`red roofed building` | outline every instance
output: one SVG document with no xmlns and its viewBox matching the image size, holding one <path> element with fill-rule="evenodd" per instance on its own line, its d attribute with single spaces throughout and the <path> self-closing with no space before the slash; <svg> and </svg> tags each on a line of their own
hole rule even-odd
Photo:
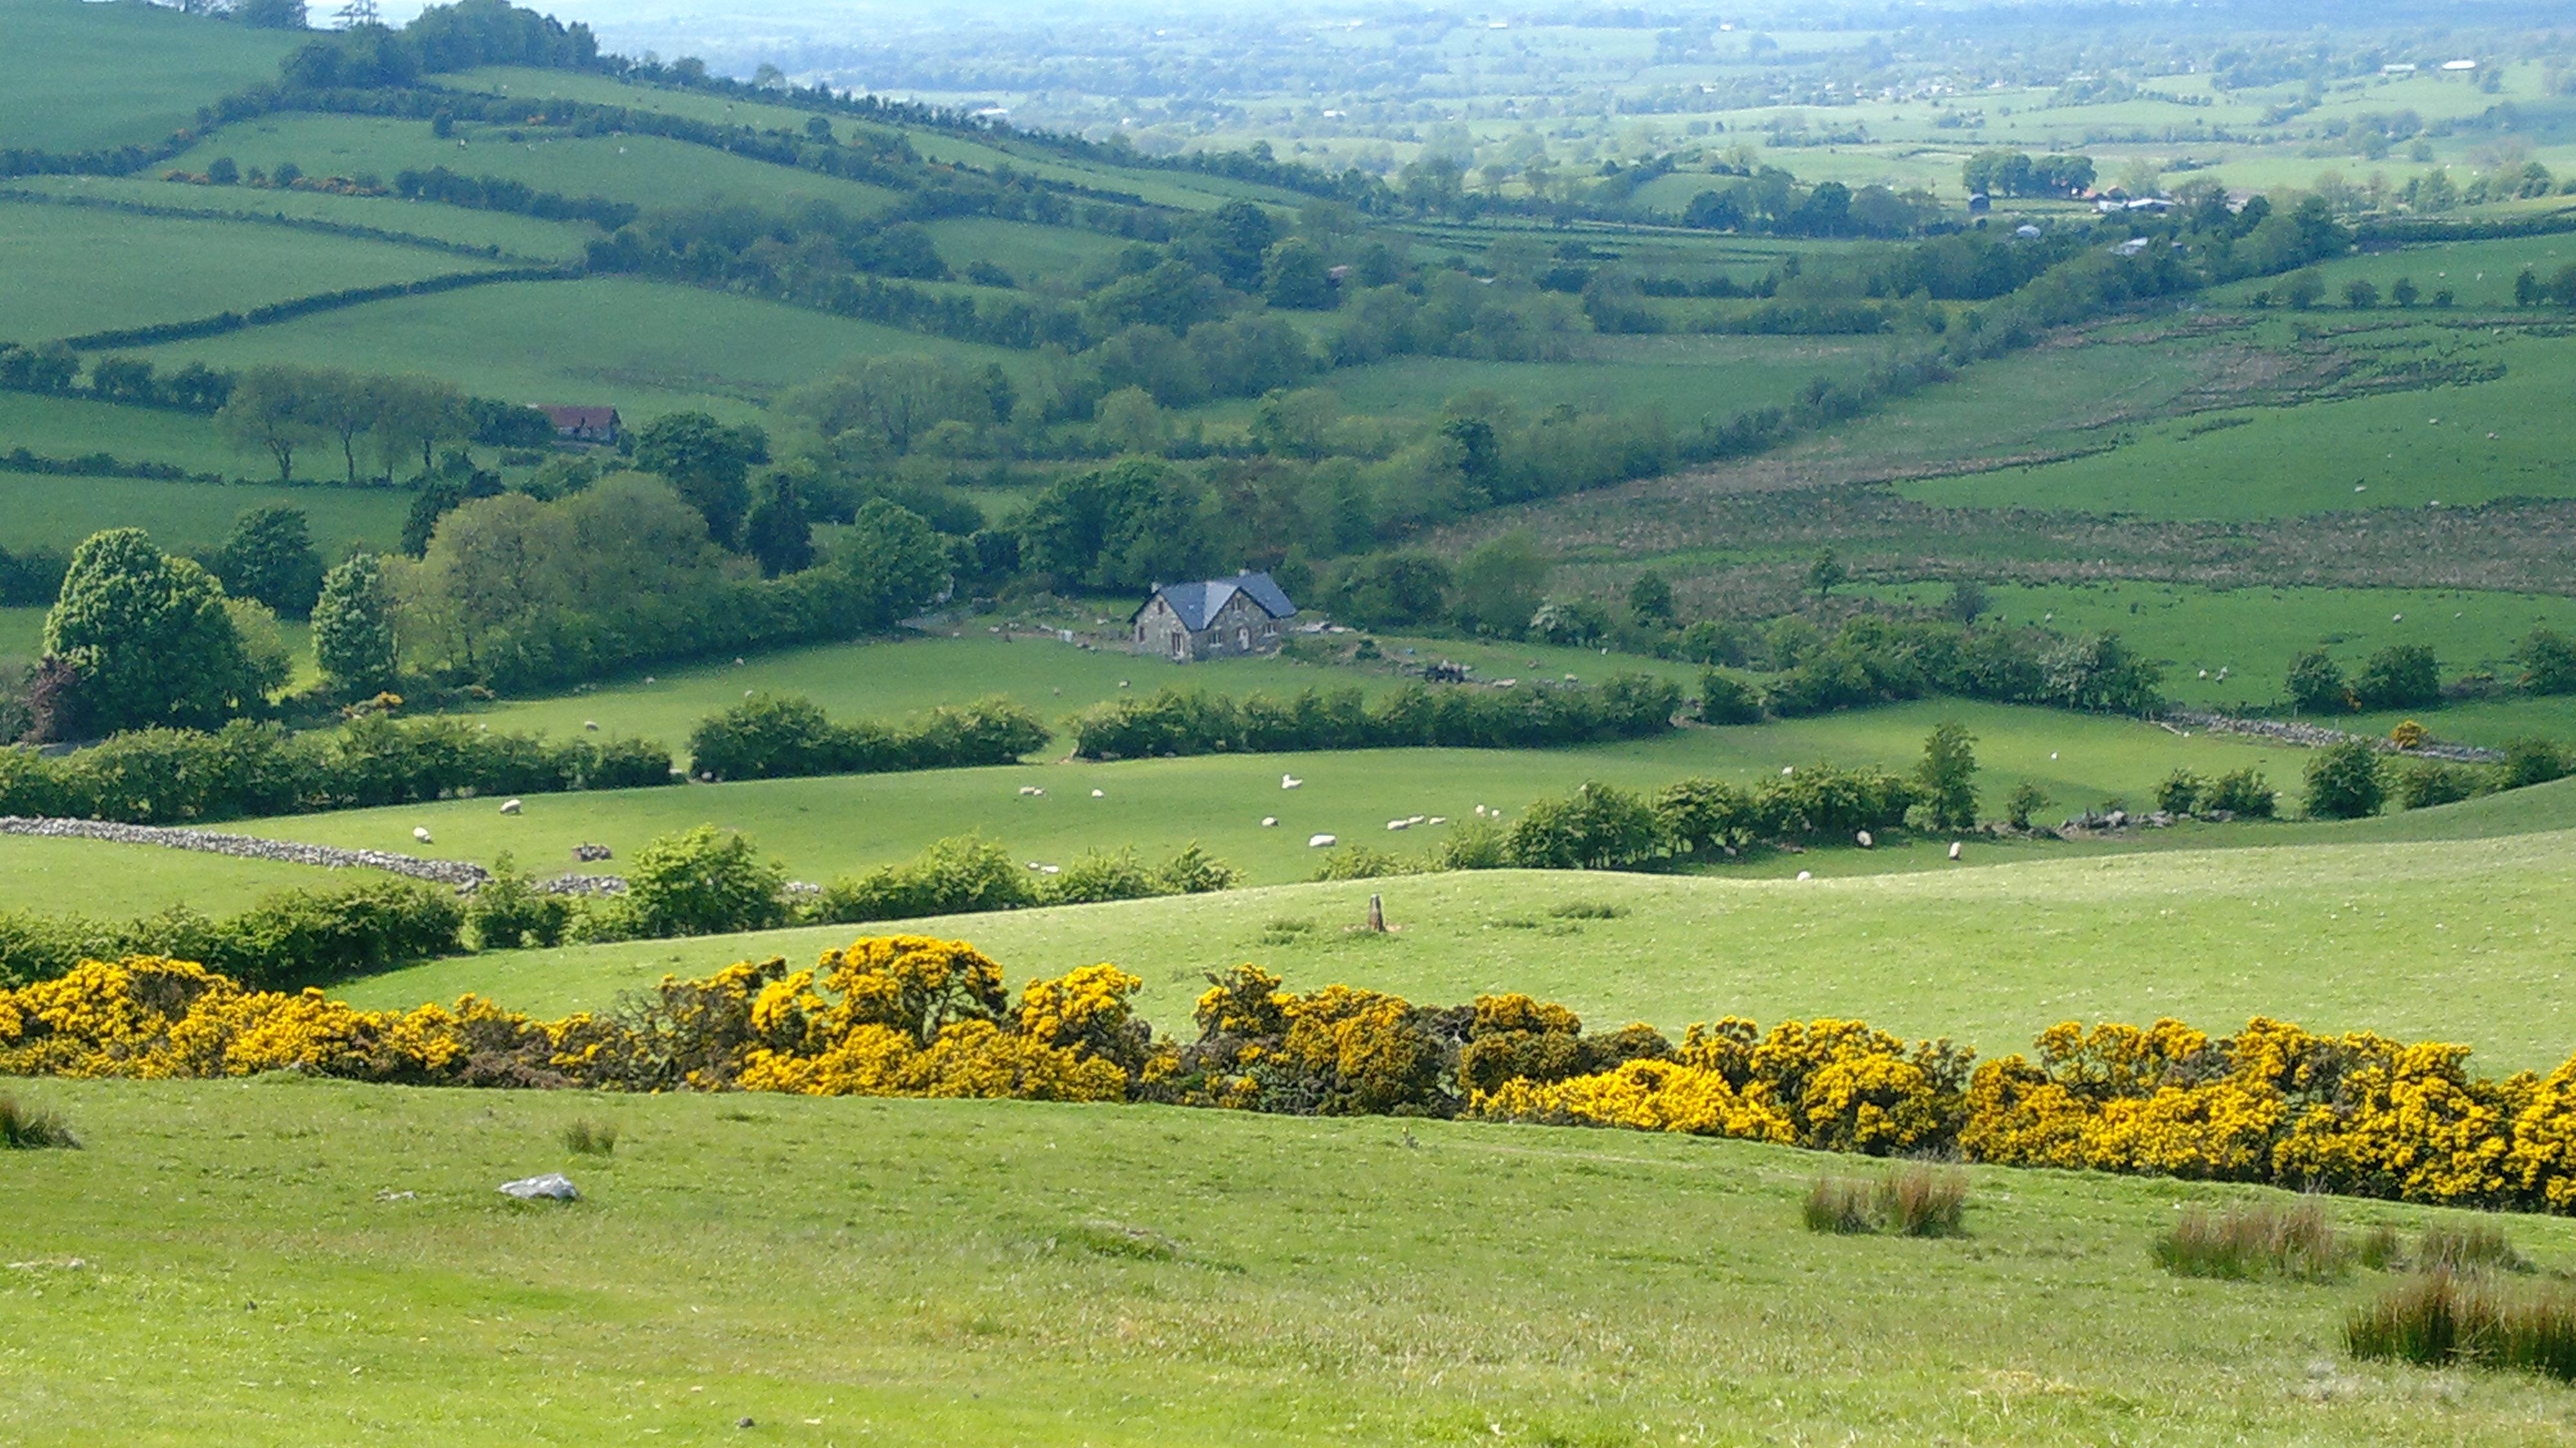
<svg viewBox="0 0 2576 1448">
<path fill-rule="evenodd" d="M 559 440 L 587 444 L 617 445 L 622 435 L 622 421 L 615 407 L 559 406 L 539 405 L 538 409 L 549 417 Z"/>
</svg>

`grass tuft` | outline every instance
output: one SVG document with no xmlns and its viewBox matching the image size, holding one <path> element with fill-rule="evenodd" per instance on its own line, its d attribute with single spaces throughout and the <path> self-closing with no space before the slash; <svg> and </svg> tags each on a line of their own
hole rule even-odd
<svg viewBox="0 0 2576 1448">
<path fill-rule="evenodd" d="M 608 1156 L 614 1153 L 620 1134 L 618 1126 L 613 1123 L 595 1122 L 587 1118 L 578 1118 L 562 1129 L 561 1138 L 567 1150 L 581 1155 Z"/>
<path fill-rule="evenodd" d="M 2419 1244 L 2415 1263 L 2424 1270 L 2463 1274 L 2485 1271 L 2528 1273 L 2534 1268 L 2497 1226 L 2481 1224 L 2462 1227 L 2436 1225 L 2426 1227 Z"/>
<path fill-rule="evenodd" d="M 2564 1382 L 2576 1382 L 2576 1292 L 2563 1285 L 2509 1296 L 2491 1279 L 2461 1276 L 2438 1268 L 2395 1287 L 2346 1318 L 2345 1343 L 2352 1356 L 2438 1367 L 2458 1363 L 2498 1369 L 2536 1372 Z"/>
<path fill-rule="evenodd" d="M 1804 1221 L 1808 1230 L 1821 1233 L 1860 1234 L 1872 1230 L 1872 1191 L 1868 1183 L 1843 1178 L 1819 1177 L 1812 1186 L 1804 1204 Z"/>
<path fill-rule="evenodd" d="M 1556 918 L 1571 920 L 1609 920 L 1622 918 L 1630 913 L 1628 907 L 1613 902 L 1586 899 L 1563 902 L 1553 907 L 1547 912 Z"/>
<path fill-rule="evenodd" d="M 2173 1227 L 2154 1241 L 2151 1251 L 2158 1264 L 2174 1275 L 2231 1279 L 2285 1278 L 2314 1281 L 2331 1279 L 2343 1274 L 2355 1253 L 2341 1241 L 2321 1205 L 2312 1201 L 2291 1206 L 2244 1204 L 2215 1213 L 2196 1206 L 2187 1209 Z"/>
<path fill-rule="evenodd" d="M 0 1149 L 78 1149 L 81 1143 L 56 1113 L 25 1109 L 14 1097 L 0 1095 Z"/>
<path fill-rule="evenodd" d="M 1802 1212 L 1809 1231 L 1839 1234 L 1861 1234 L 1883 1231 L 1905 1236 L 1928 1237 L 1964 1235 L 1963 1216 L 1969 1190 L 1966 1175 L 1956 1169 L 1918 1163 L 1903 1165 L 1874 1180 L 1822 1176 L 1812 1185 Z"/>
<path fill-rule="evenodd" d="M 1064 1243 L 1099 1256 L 1136 1260 L 1168 1261 L 1178 1258 L 1181 1250 L 1172 1240 L 1148 1229 L 1111 1221 L 1091 1221 L 1066 1229 L 1058 1239 Z"/>
</svg>

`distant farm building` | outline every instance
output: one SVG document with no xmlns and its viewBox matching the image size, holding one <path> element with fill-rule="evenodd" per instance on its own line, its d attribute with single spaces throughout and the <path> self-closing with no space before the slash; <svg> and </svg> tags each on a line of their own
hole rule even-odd
<svg viewBox="0 0 2576 1448">
<path fill-rule="evenodd" d="M 549 417 L 559 441 L 615 446 L 622 438 L 622 420 L 616 407 L 607 407 L 542 405 L 537 409 Z"/>
<path fill-rule="evenodd" d="M 1244 572 L 1231 578 L 1158 586 L 1132 619 L 1134 641 L 1140 651 L 1158 654 L 1178 662 L 1271 653 L 1279 648 L 1298 609 L 1267 572 Z"/>
</svg>

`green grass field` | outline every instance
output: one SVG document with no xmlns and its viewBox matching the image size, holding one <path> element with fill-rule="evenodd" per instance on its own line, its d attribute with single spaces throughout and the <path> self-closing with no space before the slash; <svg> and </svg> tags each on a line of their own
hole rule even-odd
<svg viewBox="0 0 2576 1448">
<path fill-rule="evenodd" d="M 43 625 L 48 610 L 41 607 L 0 607 L 0 668 L 22 665 L 33 660 L 40 653 Z"/>
<path fill-rule="evenodd" d="M 2557 986 L 2576 913 L 2576 864 L 2569 855 L 2576 790 L 2557 785 L 2554 798 L 2520 804 L 2557 822 L 2556 832 L 2400 842 L 2371 840 L 2396 825 L 2460 827 L 2432 812 L 2348 828 L 2281 826 L 2182 831 L 2173 848 L 2093 855 L 1975 844 L 1958 867 L 1923 849 L 1908 872 L 1816 880 L 1502 872 L 1414 877 L 859 927 L 850 926 L 462 957 L 350 983 L 349 999 L 385 1008 L 478 993 L 542 1015 L 598 1008 L 669 973 L 700 976 L 745 957 L 806 959 L 859 935 L 897 930 L 971 939 L 1010 967 L 1012 982 L 1112 960 L 1145 981 L 1139 1010 L 1166 1029 L 1183 1028 L 1205 972 L 1252 960 L 1302 988 L 1344 981 L 1439 1005 L 1514 989 L 1565 1002 L 1599 1025 L 1642 1019 L 1670 1031 L 1725 1016 L 1858 1018 L 1910 1037 L 1948 1036 L 1992 1055 L 2021 1049 L 2048 1024 L 2178 1017 L 2216 1032 L 2262 1013 L 2324 1031 L 2365 1030 L 2472 1044 L 2486 1069 L 2550 1069 L 2569 1055 L 2576 1013 Z M 1383 896 L 1392 935 L 1358 931 L 1369 895 Z M 1563 918 L 1571 905 L 1607 906 L 1616 918 Z"/>
<path fill-rule="evenodd" d="M 481 268 L 485 263 L 434 251 L 346 237 L 288 233 L 226 221 L 126 215 L 84 208 L 0 201 L 0 316 L 15 340 L 33 342 L 109 329 L 192 320 L 317 293 L 410 281 Z"/>
<path fill-rule="evenodd" d="M 332 193 L 186 184 L 132 177 L 66 176 L 21 178 L 10 183 L 9 190 L 190 212 L 206 216 L 261 221 L 311 221 L 366 228 L 468 247 L 494 247 L 507 259 L 544 262 L 576 261 L 583 256 L 586 243 L 599 233 L 585 223 L 562 222 L 385 197 L 348 196 Z M 271 245 L 287 244 L 272 236 Z"/>
<path fill-rule="evenodd" d="M 242 822 L 233 829 L 285 839 L 413 851 L 412 829 L 431 827 L 437 856 L 487 861 L 506 849 L 533 870 L 569 869 L 575 844 L 605 843 L 625 859 L 653 837 L 708 822 L 743 831 L 808 881 L 907 857 L 940 837 L 978 831 L 1027 860 L 1060 864 L 1086 848 L 1131 846 L 1156 859 L 1197 841 L 1262 884 L 1302 880 L 1317 867 L 1310 834 L 1418 853 L 1432 847 L 1436 826 L 1389 832 L 1387 821 L 1417 815 L 1469 819 L 1479 803 L 1514 815 L 1530 801 L 1595 779 L 1647 790 L 1695 773 L 1748 780 L 1821 759 L 1910 769 L 1934 724 L 1956 718 L 1975 730 L 1990 812 L 2020 780 L 2037 782 L 2067 815 L 2117 795 L 2143 807 L 2157 781 L 2178 766 L 2210 773 L 2256 764 L 2294 793 L 2299 751 L 2220 736 L 2183 738 L 2148 725 L 1944 700 L 1738 730 L 1688 730 L 1657 740 L 1565 750 L 1380 750 L 1336 754 L 1243 755 L 767 781 L 529 798 L 523 816 L 503 817 L 487 799 Z M 1306 781 L 1297 791 L 1280 788 L 1283 772 Z"/>
<path fill-rule="evenodd" d="M 2520 1444 L 2562 1417 L 2564 1390 L 2531 1379 L 2350 1364 L 2336 1349 L 2341 1315 L 2376 1290 L 2371 1273 L 2328 1287 L 2175 1280 L 2151 1268 L 2146 1245 L 2184 1203 L 2242 1198 L 2231 1188 L 1977 1169 L 1964 1241 L 1814 1236 L 1798 1226 L 1798 1203 L 1825 1160 L 1785 1149 L 1572 1129 L 1243 1117 L 1165 1108 L 405 1090 L 265 1080 L 224 1084 L 27 1082 L 13 1094 L 68 1118 L 86 1149 L 23 1154 L 0 1179 L 12 1263 L 0 1284 L 10 1374 L 0 1433 L 31 1447 L 92 1441 L 101 1421 L 133 1445 L 315 1442 L 357 1435 L 460 1445 L 600 1442 L 1283 1444 L 1322 1440 L 1554 1444 L 2214 1441 Z M 500 1180 L 561 1168 L 586 1200 L 527 1207 L 496 1195 Z M 2576 1262 L 2568 1224 L 2523 1218 L 2507 1231 L 2547 1268 Z M 575 1157 L 559 1139 L 577 1117 L 620 1127 L 613 1157 Z M 2461 1218 L 2353 1202 L 2333 1209 L 2352 1226 Z"/>
<path fill-rule="evenodd" d="M 0 6 L 0 54 L 44 57 L 43 63 L 17 66 L 8 86 L 0 88 L 0 134 L 11 146 L 65 152 L 160 142 L 181 126 L 193 124 L 199 106 L 276 76 L 279 61 L 294 47 L 294 38 L 280 32 L 194 22 L 168 8 L 136 4 L 87 4 L 72 0 L 9 0 Z"/>
<path fill-rule="evenodd" d="M 22 447 L 44 458 L 76 458 L 104 452 L 122 461 L 172 464 L 192 472 L 232 475 L 272 471 L 218 438 L 209 418 L 188 413 L 117 405 L 81 398 L 0 391 L 0 453 Z M 69 489 L 83 484 L 61 479 Z"/>
<path fill-rule="evenodd" d="M 354 177 L 368 172 L 387 180 L 403 169 L 427 170 L 441 166 L 470 177 L 499 176 L 572 197 L 601 197 L 647 207 L 696 205 L 730 200 L 779 210 L 808 199 L 833 201 L 857 215 L 881 211 L 895 196 L 883 188 L 744 158 L 678 140 L 642 135 L 579 137 L 531 127 L 514 143 L 505 127 L 460 124 L 455 139 L 439 140 L 427 121 L 346 115 L 289 114 L 261 118 L 226 128 L 171 162 L 173 167 L 201 175 L 215 158 L 229 155 L 245 170 L 292 162 L 309 175 Z"/>
<path fill-rule="evenodd" d="M 21 909 L 120 920 L 148 914 L 173 905 L 184 905 L 218 915 L 237 910 L 272 891 L 388 878 L 374 871 L 324 871 L 312 867 L 93 841 L 0 836 L 0 870 L 11 882 L 0 910 Z M 0 612 L 0 620 L 18 611 Z"/>
<path fill-rule="evenodd" d="M 529 401 L 615 404 L 625 410 L 631 425 L 663 411 L 704 408 L 747 420 L 760 402 L 792 386 L 828 375 L 853 357 L 875 353 L 949 355 L 1021 369 L 1027 355 L 978 347 L 743 297 L 619 277 L 490 285 L 434 296 L 397 298 L 192 342 L 166 344 L 146 354 L 168 366 L 198 359 L 224 368 L 276 361 L 373 369 L 396 357 L 404 370 L 443 377 L 482 395 Z"/>
<path fill-rule="evenodd" d="M 2370 331 L 2354 345 L 2396 360 L 2501 365 L 2502 377 L 2440 387 L 2148 421 L 2126 432 L 2113 449 L 2042 466 L 1912 482 L 1901 489 L 1910 498 L 1948 507 L 2069 509 L 2164 518 L 2259 519 L 2331 510 L 2473 505 L 2513 497 L 2565 497 L 2569 490 L 2558 430 L 2551 421 L 2572 377 L 2565 348 L 2554 339 L 2394 321 L 2395 313 L 2313 313 L 2315 326 L 2362 325 Z"/>
<path fill-rule="evenodd" d="M 1580 338 L 1581 360 L 1541 363 L 1439 358 L 1408 358 L 1334 372 L 1326 382 L 1356 411 L 1430 411 L 1463 392 L 1493 392 L 1526 414 L 1539 414 L 1562 402 L 1582 408 L 1624 411 L 1660 405 L 1677 428 L 1693 426 L 1703 417 L 1729 418 L 1741 411 L 1788 404 L 1814 378 L 1851 379 L 1885 360 L 1887 345 L 1878 339 L 1678 336 Z"/>
<path fill-rule="evenodd" d="M 2058 586 L 1990 586 L 1994 622 L 2037 624 L 2071 633 L 2115 630 L 2131 645 L 2168 664 L 2165 692 L 2177 702 L 2196 707 L 2264 706 L 2281 700 L 2289 661 L 2309 648 L 2324 647 L 2355 674 L 2370 653 L 2396 644 L 2432 647 L 2447 678 L 2481 670 L 2509 680 L 2517 672 L 2507 657 L 2515 643 L 2537 626 L 2576 636 L 2576 599 L 2464 590 L 2342 589 L 2311 588 L 2216 590 L 2134 581 Z M 2570 702 L 2540 700 L 2529 708 L 2487 709 L 2501 721 L 2570 714 Z M 1873 591 L 1917 604 L 1936 605 L 1948 592 L 1942 585 L 1906 585 Z M 2470 719 L 2471 711 L 2444 709 L 2426 722 L 2448 731 L 2454 714 Z M 2459 737 L 2489 743 L 2481 732 Z"/>
<path fill-rule="evenodd" d="M 222 542 L 242 513 L 278 503 L 306 512 L 317 549 L 331 561 L 360 546 L 385 552 L 395 546 L 412 497 L 407 491 L 323 486 L 224 485 L 117 478 L 71 478 L 0 471 L 0 547 L 46 546 L 68 551 L 93 532 L 116 526 L 145 526 L 159 545 L 172 550 L 211 550 Z"/>
</svg>

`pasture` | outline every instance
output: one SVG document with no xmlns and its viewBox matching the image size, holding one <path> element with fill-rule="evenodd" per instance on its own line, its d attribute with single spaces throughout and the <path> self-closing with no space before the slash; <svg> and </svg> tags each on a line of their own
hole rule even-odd
<svg viewBox="0 0 2576 1448">
<path fill-rule="evenodd" d="M 144 526 L 163 549 L 208 552 L 220 545 L 242 514 L 269 505 L 291 506 L 307 513 L 316 549 L 332 562 L 358 547 L 387 552 L 396 546 L 411 499 L 410 492 L 387 489 L 235 483 L 225 485 L 126 478 L 60 477 L 0 471 L 0 545 L 15 549 L 46 546 L 67 552 L 95 531 L 118 526 Z M 21 399 L 0 397 L 0 415 L 5 415 L 7 402 Z M 319 463 L 298 463 L 308 473 Z"/>
<path fill-rule="evenodd" d="M 259 222 L 313 222 L 371 229 L 406 237 L 419 237 L 455 246 L 493 249 L 501 259 L 519 263 L 579 261 L 586 245 L 599 232 L 585 223 L 550 221 L 507 213 L 480 211 L 388 196 L 356 196 L 325 192 L 192 184 L 134 177 L 66 176 L 18 178 L 8 189 L 40 195 L 187 212 L 201 216 Z M 271 237 L 270 245 L 292 245 L 283 238 Z"/>
<path fill-rule="evenodd" d="M 175 465 L 192 473 L 232 475 L 268 471 L 261 462 L 240 452 L 218 437 L 209 418 L 177 411 L 117 405 L 85 398 L 0 391 L 0 453 L 23 448 L 43 458 L 68 459 L 106 453 L 122 461 Z M 0 532 L 0 545 L 10 545 L 15 528 Z M 85 483 L 58 479 L 66 489 L 76 489 Z"/>
<path fill-rule="evenodd" d="M 1559 362 L 1503 362 L 1468 359 L 1410 357 L 1332 372 L 1325 381 L 1355 411 L 1432 413 L 1458 394 L 1492 392 L 1526 417 L 1565 403 L 1581 409 L 1621 412 L 1659 406 L 1678 430 L 1695 426 L 1703 417 L 1728 418 L 1742 411 L 1791 404 L 1812 379 L 1851 380 L 1887 359 L 1888 343 L 1878 338 L 1786 338 L 1719 336 L 1589 337 L 1573 339 L 1574 358 Z"/>
<path fill-rule="evenodd" d="M 422 249 L 331 235 L 294 235 L 223 220 L 128 215 L 86 208 L 0 200 L 0 312 L 14 340 L 33 342 L 112 329 L 193 320 L 328 291 L 407 282 L 484 268 L 484 262 Z"/>
<path fill-rule="evenodd" d="M 0 7 L 0 55 L 43 58 L 42 64 L 20 64 L 0 92 L 0 134 L 13 146 L 64 153 L 158 143 L 195 120 L 199 106 L 274 77 L 279 63 L 297 42 L 284 33 L 239 26 L 212 26 L 181 16 L 173 8 L 134 4 L 80 4 L 70 0 L 13 0 Z"/>
<path fill-rule="evenodd" d="M 1693 774 L 1747 781 L 1820 760 L 1910 770 L 1935 723 L 1956 718 L 1978 735 L 1979 781 L 1991 816 L 2014 785 L 2031 780 L 2052 799 L 2050 822 L 2117 797 L 2144 809 L 2157 782 L 2178 766 L 2212 774 L 2254 765 L 2294 794 L 2300 751 L 2222 735 L 2184 738 L 2149 725 L 1944 700 L 1773 725 L 1688 730 L 1655 740 L 1555 750 L 1375 750 L 1333 754 L 1230 755 L 781 780 L 530 797 L 522 816 L 502 817 L 489 799 L 236 822 L 226 828 L 277 838 L 488 862 L 504 849 L 542 873 L 571 868 L 576 844 L 607 844 L 624 860 L 652 838 L 707 823 L 741 831 L 783 860 L 796 878 L 814 881 L 909 857 L 939 838 L 973 832 L 1001 842 L 1023 860 L 1060 864 L 1087 849 L 1131 847 L 1155 861 L 1196 842 L 1242 869 L 1254 884 L 1304 880 L 1319 864 L 1308 837 L 1327 832 L 1347 842 L 1420 854 L 1437 842 L 1429 816 L 1469 820 L 1479 804 L 1512 817 L 1531 801 L 1595 781 L 1648 790 Z M 1426 824 L 1392 832 L 1387 822 L 1419 814 Z M 435 846 L 415 845 L 414 828 L 432 829 Z M 1305 781 L 1297 790 L 1281 788 L 1283 773 Z"/>
<path fill-rule="evenodd" d="M 2131 580 L 2091 584 L 1988 586 L 1992 622 L 2041 625 L 2068 633 L 2118 631 L 2126 643 L 2167 664 L 2165 693 L 2190 708 L 2262 707 L 2281 701 L 2288 664 L 2308 649 L 2326 647 L 2348 673 L 2357 673 L 2368 655 L 2387 646 L 2414 645 L 2432 648 L 2447 678 L 2483 671 L 2509 681 L 2518 672 L 2507 656 L 2518 640 L 2538 626 L 2576 637 L 2576 598 L 2463 590 L 2294 588 L 2218 590 Z M 1916 584 L 1873 590 L 1881 596 L 1927 606 L 1937 605 L 1949 592 L 1944 585 Z M 2569 713 L 2570 702 L 2541 700 L 2507 715 Z M 2448 734 L 2456 710 L 2444 709 L 2425 721 Z"/>
<path fill-rule="evenodd" d="M 649 135 L 573 136 L 542 127 L 519 129 L 460 123 L 452 139 L 436 138 L 427 121 L 377 117 L 291 113 L 264 117 L 225 128 L 174 160 L 172 166 L 202 175 L 216 157 L 232 157 L 245 171 L 291 161 L 307 175 L 355 177 L 371 174 L 388 181 L 400 170 L 445 167 L 464 176 L 501 177 L 573 198 L 600 197 L 645 207 L 690 206 L 732 201 L 779 211 L 806 201 L 829 201 L 856 215 L 877 212 L 895 198 L 881 187 L 730 155 L 710 147 Z"/>
<path fill-rule="evenodd" d="M 1799 1227 L 1799 1199 L 1830 1160 L 1780 1148 L 1615 1132 L 1423 1122 L 1270 1118 L 1148 1107 L 389 1089 L 267 1078 L 239 1083 L 13 1083 L 23 1103 L 64 1113 L 85 1149 L 28 1153 L 0 1178 L 0 1217 L 14 1224 L 0 1307 L 11 1363 L 0 1433 L 35 1448 L 86 1441 L 100 1421 L 134 1445 L 323 1440 L 355 1432 L 460 1445 L 592 1443 L 604 1433 L 677 1442 L 1267 1444 L 1315 1441 L 1626 1445 L 1741 1442 L 1751 1422 L 1788 1441 L 2093 1443 L 2124 1436 L 2505 1445 L 2564 1421 L 2564 1389 L 2531 1378 L 2347 1363 L 2335 1348 L 2342 1314 L 2378 1289 L 2374 1273 L 2326 1286 L 2173 1279 L 2150 1266 L 2146 1244 L 2183 1205 L 2278 1195 L 2183 1183 L 1976 1169 L 1964 1241 L 1813 1235 Z M 2576 1228 L 2517 1218 L 2506 1231 L 2547 1269 L 2576 1263 Z M 548 1169 L 573 1175 L 583 1202 L 514 1204 L 494 1185 Z M 2345 1224 L 2466 1222 L 2462 1214 L 2338 1202 Z M 561 1140 L 576 1119 L 616 1125 L 614 1154 L 577 1156 Z"/>
<path fill-rule="evenodd" d="M 226 368 L 274 361 L 369 370 L 397 357 L 406 371 L 439 376 L 480 395 L 536 402 L 615 403 L 634 425 L 660 412 L 702 408 L 736 421 L 751 420 L 766 399 L 868 354 L 951 356 L 1023 369 L 1028 355 L 980 347 L 745 297 L 624 278 L 594 277 L 576 280 L 507 283 L 430 296 L 397 298 L 209 338 L 148 349 L 155 361 L 172 367 L 193 359 Z"/>
</svg>

